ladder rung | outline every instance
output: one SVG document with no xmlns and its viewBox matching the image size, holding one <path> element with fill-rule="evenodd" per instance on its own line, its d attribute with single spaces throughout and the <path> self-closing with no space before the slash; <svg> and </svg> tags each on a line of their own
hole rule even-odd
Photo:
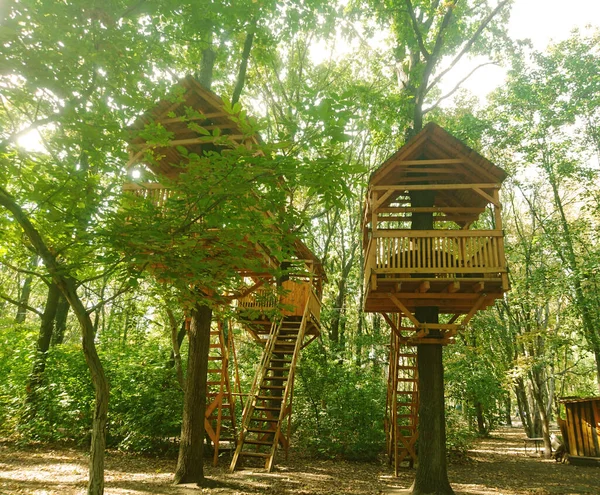
<svg viewBox="0 0 600 495">
<path fill-rule="evenodd" d="M 213 349 L 217 348 L 221 348 L 222 347 L 221 344 L 211 344 L 210 343 L 209 348 Z"/>
<path fill-rule="evenodd" d="M 264 389 L 268 389 L 283 390 L 287 387 L 283 386 L 267 385 L 263 385 L 259 388 Z"/>
<path fill-rule="evenodd" d="M 209 373 L 222 373 L 223 370 L 222 369 L 214 368 L 210 368 L 206 371 Z"/>
<path fill-rule="evenodd" d="M 271 396 L 257 396 L 257 399 L 262 400 L 283 400 L 283 397 Z"/>
<path fill-rule="evenodd" d="M 289 368 L 279 367 L 268 367 L 265 369 L 269 370 L 278 371 L 287 371 L 291 370 Z"/>
<path fill-rule="evenodd" d="M 275 407 L 263 406 L 256 406 L 255 405 L 254 410 L 259 411 L 273 411 L 277 412 L 280 411 L 280 408 Z"/>
<path fill-rule="evenodd" d="M 222 360 L 223 358 L 223 356 L 209 356 L 208 359 L 209 361 Z"/>
<path fill-rule="evenodd" d="M 207 386 L 221 385 L 222 382 L 220 381 L 207 381 Z"/>
</svg>

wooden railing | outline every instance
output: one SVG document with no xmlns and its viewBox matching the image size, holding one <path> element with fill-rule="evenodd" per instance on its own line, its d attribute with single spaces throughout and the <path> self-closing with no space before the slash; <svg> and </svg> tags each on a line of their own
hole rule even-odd
<svg viewBox="0 0 600 495">
<path fill-rule="evenodd" d="M 162 184 L 154 183 L 149 183 L 142 185 L 131 183 L 123 185 L 123 190 L 131 194 L 148 199 L 157 207 L 159 208 L 163 206 L 172 193 L 172 190 L 165 188 Z"/>
<path fill-rule="evenodd" d="M 505 271 L 503 236 L 502 231 L 490 231 L 436 230 L 422 231 L 400 230 L 378 231 L 378 236 L 370 238 L 365 260 L 365 277 L 369 276 L 373 270 L 377 273 L 386 274 L 392 273 L 407 276 L 411 274 L 431 274 L 431 276 L 450 276 L 454 274 L 491 274 Z"/>
<path fill-rule="evenodd" d="M 283 289 L 288 292 L 281 296 L 280 304 L 284 306 L 282 313 L 285 316 L 302 316 L 308 302 L 309 314 L 311 314 L 319 321 L 320 317 L 321 303 L 314 290 L 310 281 L 298 281 L 290 280 L 283 283 Z M 238 300 L 238 307 L 256 311 L 267 312 L 275 309 L 277 305 L 278 300 L 275 288 L 271 286 L 263 287 L 252 293 Z"/>
</svg>

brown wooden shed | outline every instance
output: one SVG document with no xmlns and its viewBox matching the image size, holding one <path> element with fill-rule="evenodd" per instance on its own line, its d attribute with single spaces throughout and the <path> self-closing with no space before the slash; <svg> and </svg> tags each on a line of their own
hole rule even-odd
<svg viewBox="0 0 600 495">
<path fill-rule="evenodd" d="M 560 402 L 564 404 L 566 411 L 566 420 L 559 420 L 565 446 L 571 462 L 586 461 L 600 465 L 600 397 L 593 397 L 589 398 L 564 398 Z"/>
</svg>

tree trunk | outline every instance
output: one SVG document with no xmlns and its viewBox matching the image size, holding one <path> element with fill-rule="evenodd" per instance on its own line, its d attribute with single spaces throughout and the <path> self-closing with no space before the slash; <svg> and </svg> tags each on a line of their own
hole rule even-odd
<svg viewBox="0 0 600 495">
<path fill-rule="evenodd" d="M 449 482 L 447 473 L 444 395 L 444 374 L 442 358 L 443 345 L 437 344 L 418 344 L 417 349 L 417 358 L 419 389 L 418 463 L 414 482 L 411 489 L 413 495 L 439 494 L 444 495 L 454 494 Z M 410 193 L 411 207 L 430 207 L 434 205 L 435 191 L 415 191 Z M 415 316 L 420 323 L 439 323 L 439 309 L 433 305 L 427 307 L 418 307 L 415 312 Z M 433 230 L 433 213 L 413 213 L 411 230 Z M 429 338 L 435 338 L 439 336 L 437 331 L 432 331 Z"/>
<path fill-rule="evenodd" d="M 415 479 L 411 489 L 413 495 L 437 494 L 449 495 L 454 493 L 448 480 L 447 472 L 446 449 L 444 391 L 442 352 L 443 346 L 435 344 L 419 344 L 417 348 L 417 357 L 419 381 L 419 417 L 418 462 Z M 424 307 L 417 310 L 416 315 L 420 322 L 429 323 L 439 323 L 437 307 Z"/>
<path fill-rule="evenodd" d="M 485 426 L 485 422 L 482 404 L 480 401 L 476 401 L 475 406 L 477 422 L 478 434 L 481 436 L 487 436 L 487 431 Z"/>
<path fill-rule="evenodd" d="M 233 93 L 231 101 L 233 105 L 239 101 L 245 82 L 248 63 L 253 42 L 256 30 L 257 21 L 254 18 L 250 23 L 244 44 L 241 60 L 236 83 Z"/>
<path fill-rule="evenodd" d="M 527 398 L 524 384 L 522 378 L 518 378 L 514 388 L 517 401 L 518 410 L 521 421 L 527 437 L 534 437 L 532 418 L 531 412 Z"/>
<path fill-rule="evenodd" d="M 30 419 L 36 416 L 37 410 L 37 392 L 42 382 L 46 364 L 47 354 L 53 332 L 54 322 L 55 317 L 60 294 L 60 290 L 55 283 L 51 283 L 48 289 L 47 299 L 44 312 L 41 318 L 41 322 L 36 347 L 36 353 L 32 370 L 26 389 L 27 393 L 26 399 L 26 403 L 29 407 L 26 417 Z"/>
<path fill-rule="evenodd" d="M 511 409 L 512 407 L 512 403 L 510 394 L 507 394 L 507 397 L 505 401 L 505 421 L 507 426 L 511 426 L 512 428 L 512 413 Z"/>
<path fill-rule="evenodd" d="M 180 446 L 174 484 L 193 483 L 201 485 L 204 480 L 203 465 L 203 443 L 205 432 L 204 424 L 206 404 L 207 376 L 212 310 L 208 305 L 196 305 L 191 312 L 191 322 L 188 336 L 189 342 L 188 363 Z"/>
<path fill-rule="evenodd" d="M 61 294 L 57 306 L 56 314 L 55 316 L 54 331 L 52 335 L 51 345 L 54 346 L 59 345 L 63 343 L 67 324 L 67 320 L 69 309 L 69 304 L 67 300 Z"/>
<path fill-rule="evenodd" d="M 79 321 L 82 335 L 82 343 L 84 355 L 91 375 L 95 393 L 95 404 L 93 416 L 89 471 L 88 495 L 102 495 L 104 490 L 104 460 L 109 391 L 109 387 L 102 365 L 95 348 L 93 324 L 82 302 L 77 293 L 75 280 L 64 274 L 64 269 L 57 261 L 40 234 L 30 221 L 26 214 L 10 195 L 0 187 L 0 204 L 9 210 L 21 227 L 37 253 L 42 259 L 50 275 L 73 310 Z"/>
<path fill-rule="evenodd" d="M 33 280 L 33 274 L 27 274 L 24 281 L 23 286 L 21 287 L 19 299 L 19 304 L 15 318 L 15 323 L 21 323 L 25 322 L 27 311 L 27 306 L 29 305 L 29 301 L 31 293 L 31 288 Z M 39 261 L 39 257 L 37 254 L 32 257 L 28 268 L 31 270 L 35 269 Z"/>
<path fill-rule="evenodd" d="M 172 310 L 167 307 L 166 310 L 168 316 L 170 328 L 172 348 L 171 357 L 172 366 L 174 366 L 176 371 L 178 382 L 182 390 L 185 390 L 185 384 L 181 361 L 179 335 L 179 326 Z M 185 320 L 182 326 L 185 332 Z"/>
</svg>

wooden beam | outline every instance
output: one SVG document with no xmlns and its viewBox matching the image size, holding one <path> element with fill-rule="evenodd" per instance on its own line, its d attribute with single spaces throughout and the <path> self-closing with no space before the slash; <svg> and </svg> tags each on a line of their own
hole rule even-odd
<svg viewBox="0 0 600 495">
<path fill-rule="evenodd" d="M 490 203 L 494 204 L 495 206 L 499 208 L 500 206 L 499 202 L 480 188 L 481 187 L 473 187 L 474 191 L 485 199 Z"/>
<path fill-rule="evenodd" d="M 212 118 L 227 117 L 231 115 L 225 112 L 214 112 L 212 113 L 202 114 L 198 116 L 189 117 L 181 116 L 183 117 L 163 118 L 154 121 L 161 124 L 167 124 L 181 122 L 185 122 L 200 121 L 207 120 Z"/>
<path fill-rule="evenodd" d="M 430 282 L 428 281 L 422 281 L 417 290 L 415 291 L 419 293 L 424 293 L 429 291 L 430 287 Z"/>
<path fill-rule="evenodd" d="M 406 160 L 397 162 L 397 165 L 405 165 L 409 166 L 416 165 L 430 165 L 453 164 L 463 164 L 463 159 L 453 159 L 447 158 L 449 159 L 436 159 L 414 160 Z"/>
<path fill-rule="evenodd" d="M 473 285 L 473 289 L 472 287 L 474 293 L 478 293 L 483 291 L 485 287 L 485 283 L 482 281 L 480 281 Z"/>
<path fill-rule="evenodd" d="M 499 230 L 470 230 L 466 231 L 462 230 L 420 230 L 398 229 L 378 229 L 378 231 L 372 235 L 375 237 L 401 237 L 424 238 L 469 237 L 481 237 L 485 238 L 492 237 L 503 237 L 503 232 Z"/>
<path fill-rule="evenodd" d="M 460 325 L 466 326 L 468 323 L 483 304 L 485 299 L 488 295 L 484 293 L 479 298 L 469 312 L 462 321 Z"/>
<path fill-rule="evenodd" d="M 462 183 L 460 184 L 434 184 L 412 185 L 400 185 L 378 186 L 373 186 L 369 189 L 373 191 L 391 190 L 402 191 L 425 190 L 454 190 L 477 189 L 499 189 L 501 184 L 490 183 L 466 184 Z"/>
<path fill-rule="evenodd" d="M 460 289 L 460 282 L 458 281 L 453 281 L 445 288 L 443 292 L 452 293 L 458 292 Z"/>
<path fill-rule="evenodd" d="M 386 322 L 390 325 L 391 329 L 400 337 L 402 337 L 401 333 L 398 328 L 397 326 L 389 316 L 387 313 L 382 312 L 381 314 L 384 318 Z"/>
<path fill-rule="evenodd" d="M 412 321 L 416 326 L 419 326 L 420 322 L 418 320 L 404 305 L 393 293 L 388 293 L 388 296 L 391 301 L 401 310 L 405 317 L 406 317 Z"/>
</svg>

